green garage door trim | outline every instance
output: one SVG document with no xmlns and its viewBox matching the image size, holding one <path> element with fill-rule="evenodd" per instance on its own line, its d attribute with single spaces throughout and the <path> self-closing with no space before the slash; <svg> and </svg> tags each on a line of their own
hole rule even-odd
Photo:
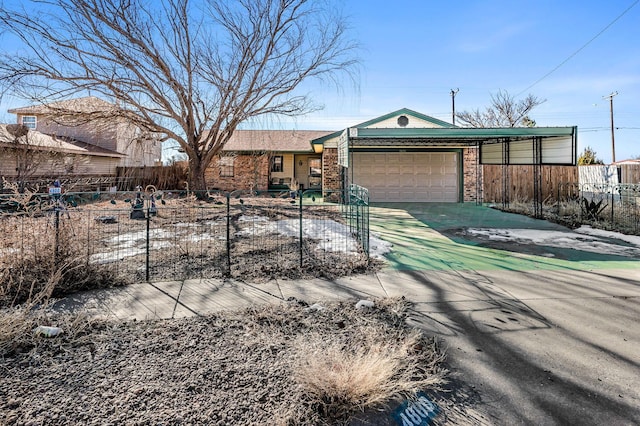
<svg viewBox="0 0 640 426">
<path fill-rule="evenodd" d="M 371 202 L 458 202 L 461 198 L 462 188 L 461 181 L 462 171 L 461 150 L 399 151 L 379 150 L 381 151 L 352 151 L 352 181 L 369 189 Z"/>
</svg>

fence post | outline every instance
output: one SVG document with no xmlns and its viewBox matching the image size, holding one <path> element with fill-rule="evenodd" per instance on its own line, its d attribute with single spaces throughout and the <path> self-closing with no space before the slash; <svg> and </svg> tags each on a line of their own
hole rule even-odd
<svg viewBox="0 0 640 426">
<path fill-rule="evenodd" d="M 147 207 L 146 216 L 146 255 L 145 276 L 146 282 L 150 282 L 150 209 L 151 208 Z"/>
<path fill-rule="evenodd" d="M 611 188 L 611 223 L 612 227 L 614 223 L 614 207 L 615 197 L 614 199 L 615 186 Z"/>
<path fill-rule="evenodd" d="M 303 213 L 302 204 L 303 192 L 300 188 L 298 192 L 299 194 L 299 243 L 300 241 L 299 247 L 300 263 L 299 261 L 300 268 L 302 271 L 303 263 Z"/>
<path fill-rule="evenodd" d="M 230 193 L 226 193 L 226 206 L 227 210 L 226 219 L 226 247 L 227 269 L 227 276 L 230 277 L 231 275 L 231 246 L 230 223 Z"/>
<path fill-rule="evenodd" d="M 56 205 L 55 210 L 55 237 L 54 260 L 54 265 L 57 265 L 59 254 L 59 248 L 60 226 L 60 211 Z"/>
</svg>

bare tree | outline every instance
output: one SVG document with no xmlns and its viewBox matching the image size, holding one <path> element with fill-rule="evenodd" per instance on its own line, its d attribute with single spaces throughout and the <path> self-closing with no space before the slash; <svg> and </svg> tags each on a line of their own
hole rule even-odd
<svg viewBox="0 0 640 426">
<path fill-rule="evenodd" d="M 499 90 L 496 95 L 491 95 L 491 105 L 482 111 L 478 109 L 456 113 L 456 117 L 461 125 L 465 127 L 485 128 L 492 127 L 534 127 L 537 123 L 529 117 L 530 112 L 536 107 L 546 101 L 530 94 L 524 99 L 517 101 L 506 91 Z"/>
<path fill-rule="evenodd" d="M 43 102 L 89 93 L 102 95 L 114 101 L 120 108 L 94 112 L 87 120 L 111 119 L 119 114 L 146 131 L 177 142 L 189 158 L 190 188 L 205 189 L 205 169 L 219 153 L 240 123 L 252 118 L 271 114 L 293 116 L 304 114 L 320 108 L 307 93 L 298 93 L 301 85 L 312 78 L 339 84 L 342 74 L 352 78 L 356 69 L 356 44 L 347 37 L 346 20 L 329 0 L 160 0 L 156 2 L 141 0 L 30 0 L 22 2 L 22 10 L 0 9 L 0 35 L 4 30 L 22 41 L 28 54 L 5 53 L 0 59 L 0 82 L 12 87 L 20 96 Z"/>
<path fill-rule="evenodd" d="M 31 137 L 28 127 L 18 124 L 5 125 L 7 140 L 0 140 L 0 152 L 5 161 L 10 161 L 15 165 L 14 174 L 11 178 L 16 184 L 18 189 L 21 193 L 25 191 L 27 181 L 31 178 L 40 173 L 45 172 L 53 168 L 58 168 L 65 163 L 66 158 L 72 159 L 72 156 L 66 155 L 60 151 L 41 143 Z"/>
</svg>

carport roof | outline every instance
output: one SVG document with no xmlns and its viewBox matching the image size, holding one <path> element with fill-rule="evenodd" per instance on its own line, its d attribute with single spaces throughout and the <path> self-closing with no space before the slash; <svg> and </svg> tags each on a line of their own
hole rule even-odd
<svg viewBox="0 0 640 426">
<path fill-rule="evenodd" d="M 577 126 L 569 127 L 530 127 L 488 128 L 456 128 L 452 127 L 442 128 L 371 128 L 355 127 L 349 128 L 349 139 L 353 146 L 386 146 L 390 145 L 399 146 L 426 146 L 471 145 L 478 142 L 489 143 L 496 143 L 508 140 L 512 141 L 530 139 L 536 137 L 546 138 L 553 137 L 574 136 L 577 132 Z M 313 140 L 311 144 L 324 144 L 327 138 Z"/>
</svg>

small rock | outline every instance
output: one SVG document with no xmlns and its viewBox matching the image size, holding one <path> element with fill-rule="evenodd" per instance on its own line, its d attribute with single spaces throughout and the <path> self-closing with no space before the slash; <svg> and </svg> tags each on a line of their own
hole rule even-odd
<svg viewBox="0 0 640 426">
<path fill-rule="evenodd" d="M 320 311 L 325 309 L 323 306 L 318 303 L 316 303 L 304 309 L 307 312 L 313 312 Z"/>
<path fill-rule="evenodd" d="M 375 305 L 376 304 L 372 301 L 366 300 L 360 300 L 360 301 L 356 303 L 355 307 L 358 309 L 369 309 L 374 307 Z"/>
</svg>

